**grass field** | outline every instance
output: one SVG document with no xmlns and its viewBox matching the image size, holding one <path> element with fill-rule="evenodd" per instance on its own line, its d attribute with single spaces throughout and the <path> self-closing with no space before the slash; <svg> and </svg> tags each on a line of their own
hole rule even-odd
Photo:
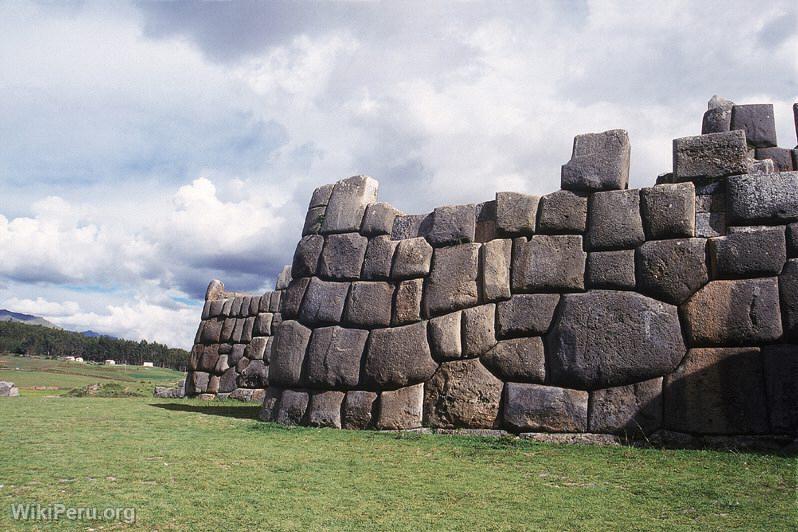
<svg viewBox="0 0 798 532">
<path fill-rule="evenodd" d="M 795 530 L 797 525 L 796 458 L 767 454 L 552 445 L 511 440 L 279 427 L 254 420 L 258 407 L 239 403 L 141 398 L 115 399 L 24 396 L 0 401 L 0 530 L 31 527 L 11 520 L 10 505 L 19 503 L 62 504 L 67 506 L 136 507 L 136 528 L 149 530 L 270 529 L 425 530 L 613 529 L 654 530 Z M 60 522 L 43 524 L 62 529 L 130 529 L 126 523 Z"/>
</svg>

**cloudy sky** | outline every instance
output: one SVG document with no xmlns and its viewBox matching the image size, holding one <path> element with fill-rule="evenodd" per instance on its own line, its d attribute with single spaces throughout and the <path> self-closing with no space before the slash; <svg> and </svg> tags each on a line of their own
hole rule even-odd
<svg viewBox="0 0 798 532">
<path fill-rule="evenodd" d="M 798 99 L 798 14 L 794 2 L 699 2 L 405 2 L 17 3 L 0 3 L 0 308 L 42 315 L 61 326 L 189 347 L 197 324 L 205 287 L 211 278 L 221 278 L 229 289 L 258 292 L 271 288 L 282 265 L 290 261 L 312 188 L 355 174 L 369 174 L 381 182 L 380 198 L 409 213 L 425 212 L 437 205 L 490 200 L 498 189 L 540 193 L 555 191 L 575 133 L 627 128 L 632 142 L 632 186 L 646 186 L 671 167 L 671 138 L 700 133 L 701 115 L 715 92 L 740 103 L 774 103 L 781 147 L 796 145 L 790 104 Z"/>
</svg>

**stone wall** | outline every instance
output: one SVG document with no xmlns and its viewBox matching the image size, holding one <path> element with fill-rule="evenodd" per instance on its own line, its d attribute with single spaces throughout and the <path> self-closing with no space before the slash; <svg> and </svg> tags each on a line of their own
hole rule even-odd
<svg viewBox="0 0 798 532">
<path fill-rule="evenodd" d="M 654 187 L 628 190 L 630 142 L 623 129 L 577 136 L 570 161 L 562 166 L 561 190 L 541 197 L 503 191 L 486 203 L 440 207 L 423 215 L 407 215 L 377 200 L 377 181 L 360 175 L 315 189 L 291 267 L 282 273 L 276 291 L 260 296 L 228 295 L 218 281 L 211 282 L 188 378 L 190 393 L 229 393 L 235 388 L 265 388 L 261 418 L 281 423 L 360 429 L 503 429 L 513 432 L 615 433 L 635 436 L 663 429 L 692 434 L 796 434 L 798 430 L 798 174 L 798 151 L 777 148 L 771 105 L 741 106 L 713 97 L 700 136 L 673 140 L 673 172 L 659 177 Z"/>
</svg>

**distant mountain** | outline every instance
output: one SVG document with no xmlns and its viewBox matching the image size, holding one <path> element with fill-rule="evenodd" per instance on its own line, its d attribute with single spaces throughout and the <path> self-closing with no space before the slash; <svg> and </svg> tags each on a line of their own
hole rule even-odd
<svg viewBox="0 0 798 532">
<path fill-rule="evenodd" d="M 38 325 L 55 329 L 61 329 L 61 328 L 41 317 L 27 314 L 14 312 L 4 309 L 0 309 L 0 321 L 20 322 L 31 325 Z"/>
<path fill-rule="evenodd" d="M 86 330 L 86 331 L 79 332 L 84 336 L 91 338 L 100 337 L 105 337 L 114 339 L 118 339 L 120 338 L 114 336 L 90 330 Z"/>
</svg>

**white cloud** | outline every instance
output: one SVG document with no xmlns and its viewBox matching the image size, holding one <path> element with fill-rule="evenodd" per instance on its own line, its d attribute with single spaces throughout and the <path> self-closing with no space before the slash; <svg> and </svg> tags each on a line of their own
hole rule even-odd
<svg viewBox="0 0 798 532">
<path fill-rule="evenodd" d="M 77 302 L 71 301 L 56 302 L 52 301 L 48 301 L 41 297 L 34 299 L 23 299 L 12 297 L 3 302 L 3 306 L 14 309 L 17 312 L 26 313 L 40 316 L 44 315 L 51 318 L 55 318 L 74 315 L 80 311 L 80 306 Z"/>
</svg>

